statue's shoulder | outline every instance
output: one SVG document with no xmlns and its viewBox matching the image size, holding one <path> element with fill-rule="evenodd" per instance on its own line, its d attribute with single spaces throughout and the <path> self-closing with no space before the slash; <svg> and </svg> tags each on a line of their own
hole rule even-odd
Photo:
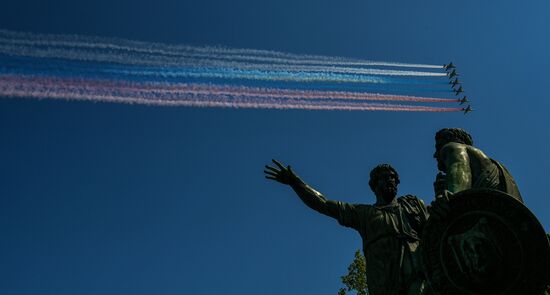
<svg viewBox="0 0 550 295">
<path fill-rule="evenodd" d="M 418 196 L 408 194 L 406 195 L 401 196 L 397 199 L 399 200 L 406 201 L 420 201 L 422 200 L 417 197 Z"/>
<path fill-rule="evenodd" d="M 448 152 L 461 150 L 468 149 L 470 146 L 460 143 L 454 142 L 450 142 L 446 144 L 441 148 L 441 153 L 443 153 L 443 154 Z"/>
<path fill-rule="evenodd" d="M 353 204 L 353 206 L 356 212 L 361 215 L 368 215 L 374 212 L 376 208 L 374 205 L 370 204 Z"/>
<path fill-rule="evenodd" d="M 353 204 L 356 209 L 359 210 L 370 210 L 376 208 L 371 204 Z"/>
<path fill-rule="evenodd" d="M 462 144 L 464 143 L 454 142 L 449 142 L 445 144 L 442 148 L 463 148 L 468 146 L 470 145 Z"/>
<path fill-rule="evenodd" d="M 414 195 L 405 195 L 398 198 L 398 202 L 406 204 L 410 206 L 419 207 L 425 207 L 423 200 Z"/>
</svg>

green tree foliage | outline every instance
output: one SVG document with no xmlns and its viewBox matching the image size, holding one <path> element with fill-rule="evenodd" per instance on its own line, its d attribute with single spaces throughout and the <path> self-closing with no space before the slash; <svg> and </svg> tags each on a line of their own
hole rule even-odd
<svg viewBox="0 0 550 295">
<path fill-rule="evenodd" d="M 346 286 L 338 291 L 338 295 L 346 295 L 348 292 L 355 291 L 357 295 L 368 295 L 368 291 L 366 279 L 366 266 L 365 259 L 360 250 L 356 250 L 353 262 L 348 266 L 348 273 L 344 276 L 341 277 L 341 281 Z"/>
</svg>

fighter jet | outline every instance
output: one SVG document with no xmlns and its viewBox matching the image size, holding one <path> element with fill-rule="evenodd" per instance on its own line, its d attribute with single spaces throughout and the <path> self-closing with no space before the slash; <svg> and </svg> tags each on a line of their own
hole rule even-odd
<svg viewBox="0 0 550 295">
<path fill-rule="evenodd" d="M 468 106 L 462 109 L 462 111 L 463 111 L 465 115 L 470 112 L 474 111 L 475 110 L 471 108 L 471 105 L 468 105 Z"/>
<path fill-rule="evenodd" d="M 456 85 L 461 84 L 459 80 L 458 79 L 457 77 L 454 81 L 451 81 L 448 83 L 453 85 L 450 87 L 453 87 L 453 89 Z"/>
<path fill-rule="evenodd" d="M 454 69 L 455 67 L 451 61 L 449 64 L 444 64 L 443 66 L 446 71 L 450 69 Z"/>
<path fill-rule="evenodd" d="M 467 99 L 467 96 L 465 96 L 461 99 L 458 99 L 458 101 L 460 104 L 461 105 L 470 101 Z"/>
<path fill-rule="evenodd" d="M 460 85 L 459 89 L 453 89 L 454 92 L 455 90 L 455 96 L 459 95 L 460 93 L 464 92 L 462 85 L 461 87 Z"/>
<path fill-rule="evenodd" d="M 456 69 L 453 69 L 453 71 L 449 73 L 447 73 L 449 77 L 449 79 L 451 79 L 456 76 L 458 76 L 458 72 L 457 74 Z"/>
</svg>

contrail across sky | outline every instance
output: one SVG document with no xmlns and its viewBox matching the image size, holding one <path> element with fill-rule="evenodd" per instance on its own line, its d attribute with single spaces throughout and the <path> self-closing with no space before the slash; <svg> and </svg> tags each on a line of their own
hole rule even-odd
<svg viewBox="0 0 550 295">
<path fill-rule="evenodd" d="M 0 97 L 24 97 L 130 103 L 164 106 L 222 107 L 284 109 L 333 110 L 363 110 L 434 112 L 455 112 L 462 108 L 428 106 L 424 104 L 458 102 L 455 98 L 400 95 L 408 90 L 419 92 L 441 92 L 438 87 L 447 85 L 446 75 L 441 66 L 434 65 L 381 62 L 313 55 L 302 55 L 262 50 L 171 45 L 116 39 L 70 35 L 46 35 L 0 30 Z M 359 91 L 349 85 L 375 85 L 380 92 Z M 405 102 L 410 105 L 397 104 Z"/>
</svg>

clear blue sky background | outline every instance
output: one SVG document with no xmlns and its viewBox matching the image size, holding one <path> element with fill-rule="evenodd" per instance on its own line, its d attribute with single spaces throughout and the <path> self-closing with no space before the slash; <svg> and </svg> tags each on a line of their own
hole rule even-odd
<svg viewBox="0 0 550 295">
<path fill-rule="evenodd" d="M 253 110 L 170 108 L 95 103 L 13 99 L 0 99 L 0 294 L 89 294 L 176 295 L 187 294 L 335 294 L 355 250 L 360 248 L 360 238 L 354 231 L 339 226 L 337 222 L 306 208 L 288 188 L 263 179 L 262 169 L 273 157 L 293 165 L 300 175 L 329 198 L 352 202 L 371 203 L 375 200 L 367 184 L 369 170 L 378 163 L 389 162 L 397 168 L 401 176 L 400 193 L 416 194 L 429 203 L 436 166 L 432 158 L 434 132 L 443 127 L 463 127 L 472 133 L 476 144 L 491 156 L 502 161 L 515 176 L 525 200 L 548 231 L 550 227 L 549 200 L 546 184 L 549 164 L 548 80 L 550 37 L 548 33 L 549 1 L 371 1 L 279 0 L 113 1 L 54 1 L 20 0 L 1 4 L 0 29 L 46 33 L 99 35 L 158 42 L 225 46 L 392 61 L 442 64 L 452 60 L 457 64 L 476 112 L 467 116 L 457 114 Z"/>
</svg>

